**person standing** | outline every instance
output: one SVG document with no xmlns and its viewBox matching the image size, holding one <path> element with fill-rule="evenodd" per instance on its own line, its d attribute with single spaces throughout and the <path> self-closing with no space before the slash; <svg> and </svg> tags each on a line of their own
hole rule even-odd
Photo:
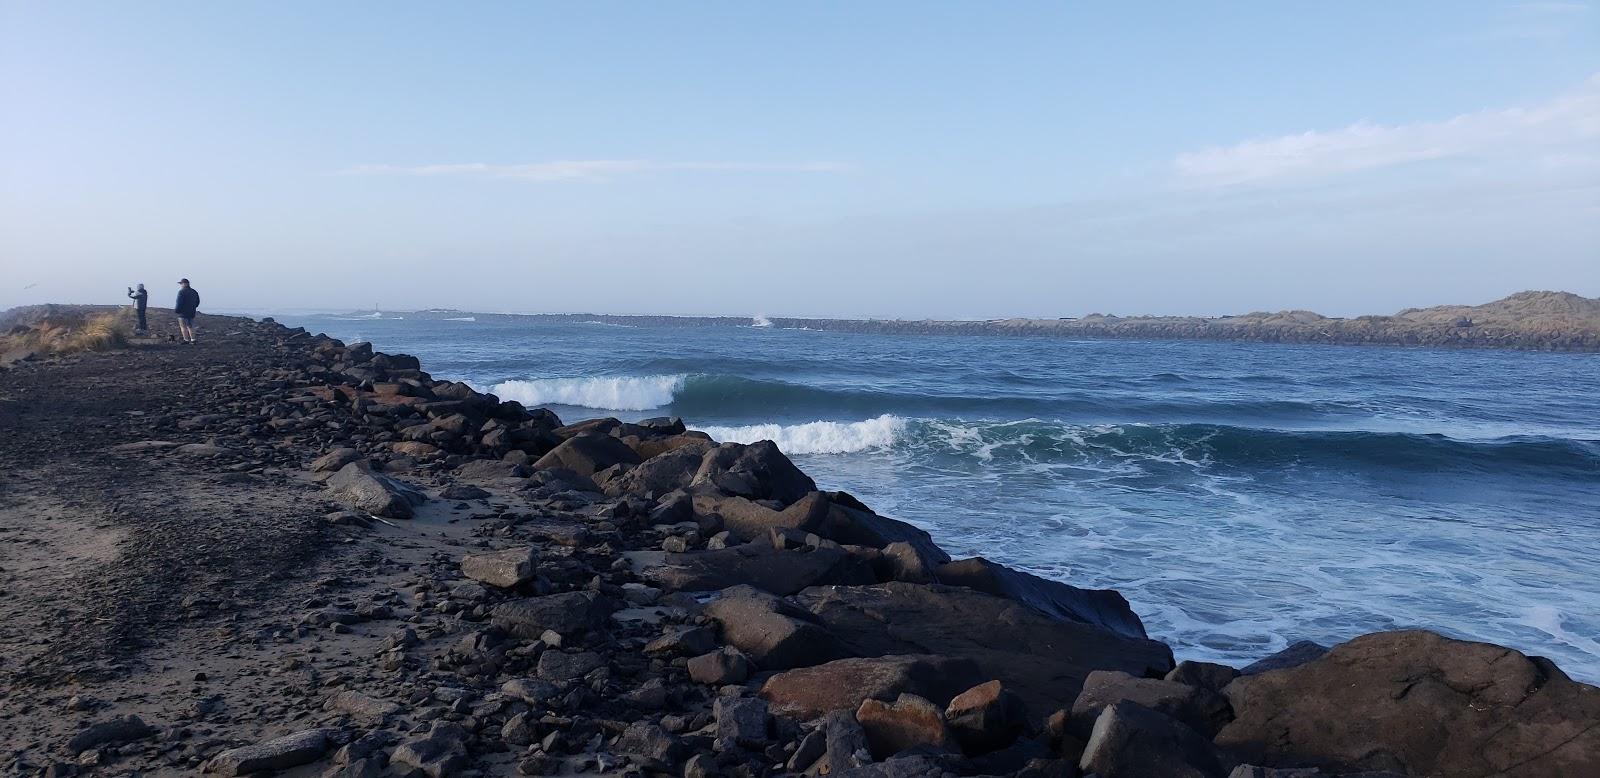
<svg viewBox="0 0 1600 778">
<path fill-rule="evenodd" d="M 193 322 L 200 303 L 200 298 L 197 291 L 192 288 L 188 279 L 184 278 L 179 281 L 180 289 L 177 298 L 175 312 L 179 319 L 180 338 L 184 342 L 192 345 L 195 341 L 195 336 Z"/>
<path fill-rule="evenodd" d="M 144 333 L 147 329 L 146 313 L 148 298 L 148 294 L 144 285 L 139 283 L 136 290 L 130 288 L 127 295 L 135 301 L 137 316 L 137 332 Z"/>
</svg>

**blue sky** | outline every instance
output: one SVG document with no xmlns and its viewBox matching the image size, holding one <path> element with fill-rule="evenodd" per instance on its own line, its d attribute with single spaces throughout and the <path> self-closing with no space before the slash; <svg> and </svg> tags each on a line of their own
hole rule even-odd
<svg viewBox="0 0 1600 778">
<path fill-rule="evenodd" d="M 136 280 L 160 290 L 189 275 L 212 308 L 458 307 L 490 310 L 973 317 L 1088 313 L 1218 313 L 1298 307 L 1345 315 L 1444 302 L 1480 302 L 1525 288 L 1558 288 L 1600 296 L 1600 7 L 1566 2 L 1116 4 L 1008 3 L 475 3 L 0 3 L 0 236 L 0 306 L 47 301 L 111 301 Z"/>
</svg>

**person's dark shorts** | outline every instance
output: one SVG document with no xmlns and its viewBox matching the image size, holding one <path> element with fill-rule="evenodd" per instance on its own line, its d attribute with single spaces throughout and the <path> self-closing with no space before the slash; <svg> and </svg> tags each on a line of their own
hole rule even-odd
<svg viewBox="0 0 1600 778">
<path fill-rule="evenodd" d="M 180 315 L 179 317 L 183 323 L 187 326 L 192 327 L 194 322 L 194 315 Z"/>
</svg>

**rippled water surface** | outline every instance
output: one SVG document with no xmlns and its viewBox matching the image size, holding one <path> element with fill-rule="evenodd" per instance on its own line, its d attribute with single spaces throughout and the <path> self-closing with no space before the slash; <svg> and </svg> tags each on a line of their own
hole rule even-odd
<svg viewBox="0 0 1600 778">
<path fill-rule="evenodd" d="M 774 439 L 825 488 L 850 490 L 879 511 L 924 525 L 954 556 L 982 555 L 1081 586 L 1117 588 L 1129 598 L 1153 635 L 1172 644 L 1179 657 L 1244 663 L 1302 637 L 1329 643 L 1374 630 L 1422 625 L 1551 657 L 1576 678 L 1600 679 L 1600 356 L 1511 352 L 1008 338 L 884 337 L 762 328 L 653 329 L 601 325 L 285 317 L 288 323 L 422 357 L 426 369 L 532 405 L 549 405 L 568 421 L 602 414 L 632 418 L 673 414 L 726 440 Z"/>
</svg>

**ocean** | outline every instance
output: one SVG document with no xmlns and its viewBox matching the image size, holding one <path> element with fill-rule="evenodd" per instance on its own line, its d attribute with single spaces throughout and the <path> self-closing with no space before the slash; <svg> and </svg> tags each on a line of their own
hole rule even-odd
<svg viewBox="0 0 1600 778">
<path fill-rule="evenodd" d="M 1301 638 L 1331 644 L 1371 631 L 1420 627 L 1547 656 L 1580 681 L 1600 682 L 1600 359 L 1584 354 L 999 337 L 880 336 L 778 329 L 769 326 L 680 328 L 458 320 L 412 320 L 386 314 L 367 317 L 283 316 L 284 323 L 420 357 L 426 370 L 532 406 L 550 407 L 568 422 L 607 414 L 628 420 L 672 414 L 726 442 L 772 439 L 824 488 L 849 491 L 883 514 L 915 522 L 957 558 L 976 554 L 1076 586 L 1117 589 L 1179 658 L 1245 664 Z"/>
</svg>

